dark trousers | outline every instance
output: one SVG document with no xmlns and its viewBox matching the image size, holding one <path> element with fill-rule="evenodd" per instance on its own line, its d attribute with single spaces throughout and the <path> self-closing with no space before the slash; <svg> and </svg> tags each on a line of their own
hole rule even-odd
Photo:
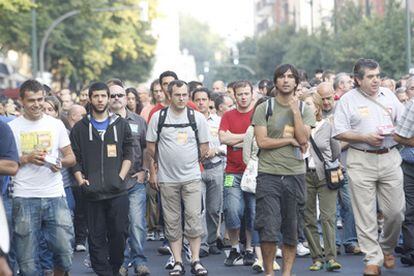
<svg viewBox="0 0 414 276">
<path fill-rule="evenodd" d="M 402 167 L 404 175 L 404 189 L 406 204 L 405 219 L 402 226 L 403 242 L 404 248 L 407 253 L 414 253 L 414 165 L 406 162 L 402 162 Z"/>
<path fill-rule="evenodd" d="M 92 267 L 95 273 L 101 276 L 108 276 L 117 275 L 120 268 L 123 262 L 126 239 L 128 232 L 128 220 L 129 202 L 128 195 L 126 194 L 115 198 L 97 201 L 87 201 L 87 217 L 89 234 L 88 236 L 89 250 Z"/>
<path fill-rule="evenodd" d="M 79 186 L 75 186 L 71 188 L 73 189 L 72 190 L 75 201 L 74 219 L 75 241 L 75 245 L 79 244 L 86 245 L 87 231 L 87 215 L 86 202 L 83 195 L 81 188 Z"/>
</svg>

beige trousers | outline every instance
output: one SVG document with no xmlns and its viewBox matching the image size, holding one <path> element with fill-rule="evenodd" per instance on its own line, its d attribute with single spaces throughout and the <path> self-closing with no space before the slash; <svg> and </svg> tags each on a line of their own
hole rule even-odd
<svg viewBox="0 0 414 276">
<path fill-rule="evenodd" d="M 389 153 L 381 154 L 367 153 L 350 148 L 348 152 L 347 165 L 349 180 L 351 197 L 358 239 L 361 249 L 365 254 L 364 262 L 368 265 L 383 265 L 384 254 L 392 254 L 398 240 L 404 218 L 405 200 L 403 188 L 403 175 L 401 167 L 401 157 L 397 149 L 393 149 Z M 382 233 L 378 239 L 377 206 L 377 199 L 380 208 L 384 215 L 384 225 Z"/>
<path fill-rule="evenodd" d="M 161 204 L 162 206 L 164 221 L 165 226 L 164 227 L 165 235 L 168 240 L 172 242 L 176 241 L 182 238 L 183 233 L 182 220 L 182 213 L 181 202 L 183 202 L 184 208 L 184 236 L 190 238 L 196 238 L 200 237 L 204 234 L 202 226 L 202 217 L 201 213 L 202 205 L 202 184 L 201 179 L 192 181 L 176 183 L 160 183 Z"/>
</svg>

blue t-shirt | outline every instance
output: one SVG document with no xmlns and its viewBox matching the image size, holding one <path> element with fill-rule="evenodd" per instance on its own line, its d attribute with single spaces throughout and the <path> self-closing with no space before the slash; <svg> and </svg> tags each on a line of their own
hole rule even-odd
<svg viewBox="0 0 414 276">
<path fill-rule="evenodd" d="M 11 128 L 5 123 L 1 121 L 0 122 L 0 159 L 7 160 L 16 161 L 14 162 L 19 162 L 19 158 L 17 149 L 14 137 Z M 3 195 L 7 189 L 9 178 L 8 176 L 4 176 L 0 175 L 0 186 L 2 194 Z"/>
<path fill-rule="evenodd" d="M 97 130 L 103 141 L 103 139 L 104 135 L 108 126 L 109 126 L 109 117 L 105 120 L 101 122 L 97 121 L 92 117 L 91 120 L 90 120 L 95 129 Z"/>
</svg>

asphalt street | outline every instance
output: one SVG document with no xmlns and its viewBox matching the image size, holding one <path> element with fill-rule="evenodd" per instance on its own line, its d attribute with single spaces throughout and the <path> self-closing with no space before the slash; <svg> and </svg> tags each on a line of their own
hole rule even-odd
<svg viewBox="0 0 414 276">
<path fill-rule="evenodd" d="M 310 275 L 315 276 L 322 275 L 326 276 L 330 274 L 345 276 L 350 276 L 361 275 L 364 268 L 363 259 L 362 255 L 355 256 L 342 254 L 338 257 L 338 261 L 342 264 L 342 269 L 337 272 L 327 272 L 324 270 L 317 272 L 312 272 L 307 269 L 311 263 L 310 257 L 303 257 L 297 258 L 294 267 L 294 275 Z M 230 276 L 235 275 L 239 276 L 246 275 L 264 275 L 255 273 L 250 267 L 244 266 L 227 267 L 223 265 L 224 259 L 224 253 L 220 255 L 212 255 L 201 259 L 202 263 L 206 266 L 209 271 L 209 275 L 214 276 Z M 158 241 L 145 242 L 146 253 L 148 260 L 148 266 L 151 271 L 151 275 L 168 275 L 168 270 L 164 269 L 164 266 L 169 256 L 162 256 L 158 254 L 157 249 L 162 243 Z M 83 263 L 86 253 L 76 252 L 74 256 L 74 263 L 72 268 L 71 275 L 95 275 L 91 268 L 85 267 Z M 391 270 L 382 269 L 382 276 L 397 276 L 414 276 L 414 267 L 404 267 L 397 258 L 397 266 L 395 269 Z M 190 275 L 190 264 L 185 262 L 186 275 Z M 133 275 L 133 269 L 129 269 L 129 275 Z M 278 259 L 279 266 L 283 260 Z M 281 272 L 276 272 L 276 275 L 281 275 Z"/>
</svg>

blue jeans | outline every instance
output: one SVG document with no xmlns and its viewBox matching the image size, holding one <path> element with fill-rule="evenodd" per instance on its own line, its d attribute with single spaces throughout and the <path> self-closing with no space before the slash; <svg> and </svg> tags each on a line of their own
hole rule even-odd
<svg viewBox="0 0 414 276">
<path fill-rule="evenodd" d="M 12 209 L 12 199 L 13 198 L 9 197 L 8 192 L 2 196 L 4 208 L 6 213 L 6 217 L 7 219 L 10 237 L 10 249 L 8 255 L 7 254 L 8 259 L 8 263 L 13 273 L 13 275 L 17 275 L 18 266 L 17 265 L 15 249 L 14 242 L 12 242 L 13 238 L 13 230 Z"/>
<path fill-rule="evenodd" d="M 53 254 L 48 248 L 46 240 L 42 231 L 40 231 L 39 240 L 39 262 L 41 271 L 48 270 L 53 270 Z M 75 208 L 75 204 L 74 197 L 72 192 L 72 188 L 69 186 L 64 188 L 67 203 L 70 210 L 71 216 L 73 216 L 73 213 Z M 72 247 L 74 246 L 72 243 Z"/>
<path fill-rule="evenodd" d="M 13 231 L 16 254 L 21 274 L 24 275 L 38 275 L 40 271 L 37 271 L 36 263 L 38 259 L 39 245 L 39 233 L 43 232 L 48 247 L 54 256 L 54 267 L 64 271 L 69 271 L 72 264 L 72 251 L 71 242 L 74 237 L 72 221 L 65 197 L 47 198 L 23 198 L 17 197 L 13 199 L 13 214 L 14 222 Z"/>
<path fill-rule="evenodd" d="M 144 254 L 144 243 L 146 239 L 147 230 L 146 215 L 146 187 L 145 183 L 138 183 L 133 180 L 128 181 L 134 181 L 135 185 L 128 190 L 129 204 L 129 236 L 127 240 L 127 245 L 124 252 L 124 261 L 123 266 L 127 268 L 129 263 L 132 263 L 135 267 L 144 264 L 146 264 L 147 260 L 146 256 Z"/>
<path fill-rule="evenodd" d="M 345 184 L 338 190 L 337 213 L 339 212 L 339 214 L 343 221 L 343 239 L 341 239 L 340 231 L 336 231 L 336 245 L 340 245 L 342 244 L 345 246 L 355 245 L 358 243 L 356 230 L 355 225 L 354 215 L 352 210 L 351 197 L 350 199 L 348 180 L 346 174 L 344 174 L 345 178 Z"/>
<path fill-rule="evenodd" d="M 65 187 L 65 192 L 67 203 L 72 215 L 75 209 L 75 201 L 74 196 L 72 191 L 72 187 L 68 186 L 70 187 Z"/>
<path fill-rule="evenodd" d="M 231 229 L 238 229 L 241 227 L 241 223 L 243 216 L 245 219 L 245 224 L 246 230 L 251 231 L 253 238 L 252 245 L 259 245 L 259 236 L 254 229 L 255 214 L 256 208 L 256 203 L 255 194 L 250 193 L 242 191 L 240 187 L 241 180 L 242 176 L 241 174 L 226 174 L 226 178 L 229 175 L 235 176 L 234 177 L 233 185 L 230 187 L 224 187 L 224 193 L 223 204 L 225 220 L 226 228 Z"/>
</svg>

